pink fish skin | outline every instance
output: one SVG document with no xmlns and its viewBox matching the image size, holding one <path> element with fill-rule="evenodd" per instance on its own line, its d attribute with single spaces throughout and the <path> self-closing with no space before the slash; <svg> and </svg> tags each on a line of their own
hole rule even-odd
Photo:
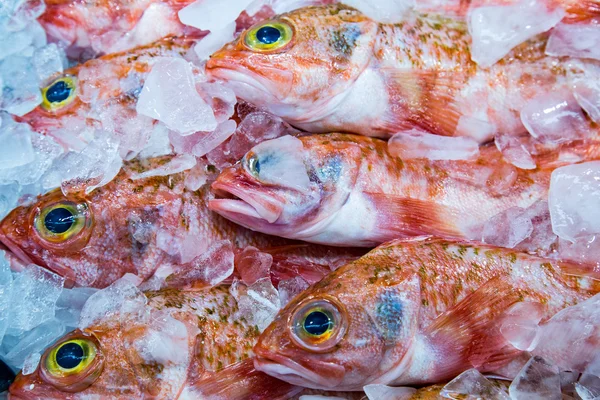
<svg viewBox="0 0 600 400">
<path fill-rule="evenodd" d="M 364 385 L 377 383 L 396 386 L 419 385 L 445 381 L 472 367 L 492 374 L 521 355 L 504 337 L 501 331 L 505 317 L 512 307 L 529 302 L 543 304 L 542 321 L 547 319 L 563 308 L 584 301 L 600 291 L 600 276 L 595 272 L 583 271 L 577 266 L 545 259 L 505 249 L 476 244 L 422 237 L 409 240 L 399 240 L 382 245 L 361 258 L 338 269 L 293 299 L 261 335 L 254 349 L 256 368 L 282 380 L 306 387 L 330 390 L 361 390 Z"/>
<path fill-rule="evenodd" d="M 382 24 L 370 19 L 355 9 L 342 4 L 308 7 L 280 15 L 256 25 L 214 54 L 207 64 L 208 73 L 229 83 L 240 97 L 281 117 L 291 124 L 309 132 L 347 132 L 386 138 L 400 131 L 417 127 L 437 134 L 453 136 L 470 136 L 482 143 L 490 139 L 497 133 L 516 134 L 526 131 L 520 119 L 520 111 L 527 101 L 539 95 L 568 88 L 568 60 L 558 59 L 544 55 L 548 34 L 537 36 L 515 48 L 501 61 L 489 68 L 482 68 L 470 59 L 471 38 L 464 18 L 412 13 L 398 24 Z M 599 2 L 589 1 L 579 4 L 569 1 L 566 8 L 590 16 L 600 16 Z M 256 33 L 265 27 L 274 27 L 283 32 L 277 41 L 267 46 L 257 43 Z"/>
</svg>

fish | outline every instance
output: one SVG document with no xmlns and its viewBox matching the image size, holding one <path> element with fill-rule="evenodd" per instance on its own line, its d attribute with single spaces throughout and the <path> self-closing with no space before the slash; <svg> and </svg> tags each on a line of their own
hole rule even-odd
<svg viewBox="0 0 600 400">
<path fill-rule="evenodd" d="M 497 133 L 517 135 L 526 132 L 519 113 L 527 101 L 544 94 L 568 90 L 569 59 L 546 56 L 544 52 L 548 38 L 547 34 L 539 35 L 516 47 L 498 63 L 488 68 L 478 66 L 471 58 L 471 39 L 465 18 L 436 14 L 409 13 L 398 24 L 383 24 L 370 19 L 359 11 L 342 3 L 303 8 L 279 15 L 257 24 L 245 31 L 235 40 L 214 53 L 206 65 L 207 74 L 227 82 L 239 97 L 282 118 L 295 127 L 313 133 L 344 132 L 384 138 L 414 128 L 445 136 L 468 136 L 481 143 L 488 141 Z M 580 2 L 570 0 L 563 3 L 570 15 L 598 16 L 600 3 L 595 0 Z"/>
<path fill-rule="evenodd" d="M 292 384 L 318 389 L 358 391 L 368 384 L 384 384 L 393 386 L 422 385 L 446 381 L 471 368 L 492 374 L 524 354 L 508 342 L 504 335 L 511 327 L 503 325 L 512 311 L 522 305 L 538 305 L 540 310 L 539 320 L 545 320 L 564 308 L 584 301 L 600 291 L 600 276 L 591 269 L 583 269 L 579 265 L 554 261 L 515 251 L 471 242 L 457 242 L 429 236 L 389 242 L 373 250 L 363 257 L 338 269 L 297 296 L 284 307 L 260 336 L 254 349 L 256 369 Z"/>
<path fill-rule="evenodd" d="M 171 289 L 158 291 L 136 292 L 121 285 L 120 289 L 132 294 L 124 300 L 131 310 L 110 313 L 94 320 L 91 324 L 69 333 L 52 344 L 43 354 L 35 371 L 26 375 L 19 373 L 9 389 L 10 398 L 23 400 L 54 399 L 68 400 L 95 398 L 126 399 L 140 398 L 169 399 L 211 398 L 244 399 L 286 399 L 303 389 L 277 380 L 254 369 L 251 358 L 252 348 L 258 337 L 259 329 L 247 321 L 227 286 L 220 286 L 206 290 L 185 290 Z"/>
<path fill-rule="evenodd" d="M 585 142 L 537 155 L 539 167 L 532 170 L 517 169 L 505 160 L 495 146 L 484 147 L 476 160 L 436 161 L 425 159 L 403 159 L 390 155 L 386 142 L 380 139 L 348 134 L 334 133 L 299 137 L 287 136 L 261 143 L 249 151 L 240 162 L 224 170 L 211 185 L 216 197 L 208 202 L 209 209 L 236 223 L 258 232 L 315 243 L 336 246 L 352 246 L 371 247 L 396 238 L 424 235 L 432 235 L 473 240 L 481 237 L 481 226 L 492 217 L 512 207 L 526 208 L 547 197 L 551 172 L 563 163 L 561 153 L 579 154 L 577 160 L 596 159 L 600 154 L 597 144 Z"/>
<path fill-rule="evenodd" d="M 152 277 L 159 267 L 164 271 L 171 269 L 174 275 L 199 268 L 207 271 L 217 268 L 217 264 L 225 267 L 232 251 L 250 246 L 275 253 L 274 258 L 290 268 L 314 270 L 313 265 L 328 266 L 358 251 L 300 245 L 296 242 L 254 233 L 224 219 L 208 210 L 207 203 L 211 195 L 208 184 L 194 190 L 186 188 L 186 177 L 191 174 L 189 168 L 182 172 L 170 173 L 159 170 L 175 159 L 173 155 L 148 159 L 136 159 L 126 162 L 121 170 L 111 182 L 88 193 L 85 189 L 94 182 L 77 182 L 49 192 L 12 210 L 0 223 L 0 243 L 26 265 L 33 263 L 46 268 L 80 286 L 104 288 L 127 273 L 132 273 L 145 280 Z"/>
</svg>

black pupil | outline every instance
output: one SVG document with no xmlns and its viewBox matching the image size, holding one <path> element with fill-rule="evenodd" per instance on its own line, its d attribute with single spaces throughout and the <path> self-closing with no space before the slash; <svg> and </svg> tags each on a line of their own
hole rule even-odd
<svg viewBox="0 0 600 400">
<path fill-rule="evenodd" d="M 281 37 L 281 32 L 277 29 L 271 26 L 264 26 L 257 31 L 256 36 L 259 41 L 264 44 L 272 44 L 278 41 Z"/>
<path fill-rule="evenodd" d="M 59 366 L 65 369 L 70 369 L 74 368 L 79 365 L 82 361 L 84 357 L 84 350 L 79 344 L 75 343 L 66 343 L 60 347 L 56 354 L 56 361 Z"/>
<path fill-rule="evenodd" d="M 261 167 L 259 159 L 255 156 L 253 156 L 250 161 L 250 167 L 253 172 L 257 174 L 260 174 Z"/>
<path fill-rule="evenodd" d="M 318 336 L 323 334 L 329 330 L 333 323 L 328 316 L 324 313 L 320 311 L 312 311 L 306 318 L 304 322 L 304 328 L 309 334 Z"/>
<path fill-rule="evenodd" d="M 70 96 L 71 90 L 65 82 L 61 80 L 61 81 L 56 82 L 51 85 L 46 92 L 46 97 L 48 101 L 52 103 L 61 102 L 65 100 Z"/>
<path fill-rule="evenodd" d="M 61 207 L 52 210 L 46 214 L 44 221 L 45 227 L 51 232 L 57 234 L 61 234 L 67 231 L 71 228 L 75 221 L 75 217 L 68 209 Z"/>
</svg>

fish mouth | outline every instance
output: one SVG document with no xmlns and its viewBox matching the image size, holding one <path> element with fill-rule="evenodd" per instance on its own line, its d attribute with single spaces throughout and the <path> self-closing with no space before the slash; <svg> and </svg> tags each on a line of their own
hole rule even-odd
<svg viewBox="0 0 600 400">
<path fill-rule="evenodd" d="M 322 362 L 317 360 L 310 360 L 310 364 L 316 367 L 320 373 L 315 372 L 305 367 L 290 357 L 287 357 L 265 349 L 255 348 L 255 353 L 254 364 L 256 369 L 276 378 L 294 385 L 315 389 L 322 389 L 324 390 L 333 389 L 342 381 L 345 371 L 343 367 L 335 364 Z M 323 373 L 326 372 L 327 376 Z"/>
<path fill-rule="evenodd" d="M 209 209 L 218 213 L 229 219 L 237 221 L 244 226 L 244 221 L 248 219 L 257 222 L 272 224 L 277 221 L 282 212 L 282 207 L 271 202 L 266 203 L 257 196 L 252 195 L 235 185 L 217 181 L 215 181 L 211 186 L 214 192 L 220 196 L 229 198 L 219 198 L 210 200 L 208 205 Z"/>
<path fill-rule="evenodd" d="M 0 250 L 7 250 L 9 254 L 13 256 L 17 261 L 22 263 L 26 265 L 32 264 L 36 264 L 23 250 L 10 240 L 9 240 L 5 234 L 0 233 Z"/>
</svg>

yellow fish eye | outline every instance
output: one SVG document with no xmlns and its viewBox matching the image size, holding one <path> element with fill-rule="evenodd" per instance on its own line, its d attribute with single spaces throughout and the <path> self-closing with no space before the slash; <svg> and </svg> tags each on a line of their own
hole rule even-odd
<svg viewBox="0 0 600 400">
<path fill-rule="evenodd" d="M 61 243 L 71 239 L 91 224 L 88 207 L 86 203 L 76 203 L 69 201 L 63 201 L 57 203 L 51 204 L 40 210 L 34 221 L 34 225 L 39 236 L 46 241 L 54 243 Z"/>
<path fill-rule="evenodd" d="M 337 344 L 343 337 L 347 328 L 347 322 L 341 308 L 331 299 L 310 299 L 309 301 L 301 303 L 294 312 L 292 317 L 291 330 L 293 340 L 300 346 L 310 351 L 319 352 L 327 351 Z"/>
<path fill-rule="evenodd" d="M 79 374 L 87 369 L 96 357 L 97 353 L 96 345 L 92 341 L 85 339 L 73 339 L 61 343 L 52 348 L 45 361 L 44 367 L 48 373 L 54 377 L 61 378 Z"/>
<path fill-rule="evenodd" d="M 76 98 L 77 81 L 75 77 L 69 76 L 64 76 L 55 80 L 47 86 L 42 89 L 42 106 L 46 111 L 54 112 L 70 104 Z"/>
<path fill-rule="evenodd" d="M 254 51 L 259 51 L 266 52 L 280 49 L 289 43 L 293 36 L 293 30 L 289 24 L 282 22 L 271 21 L 257 26 L 249 30 L 245 36 L 244 41 L 245 45 L 250 49 Z"/>
</svg>

